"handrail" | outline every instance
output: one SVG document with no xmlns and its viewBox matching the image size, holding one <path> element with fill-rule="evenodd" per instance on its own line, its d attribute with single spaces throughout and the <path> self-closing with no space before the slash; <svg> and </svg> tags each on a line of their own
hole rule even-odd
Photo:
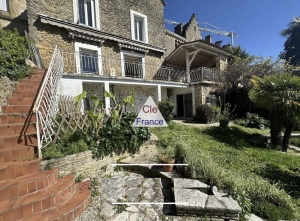
<svg viewBox="0 0 300 221">
<path fill-rule="evenodd" d="M 58 102 L 57 97 L 57 93 L 59 81 L 62 76 L 63 72 L 63 60 L 59 50 L 56 46 L 48 69 L 44 78 L 33 107 L 33 111 L 36 115 L 37 122 L 36 123 L 37 134 L 39 155 L 41 159 L 41 153 L 42 145 L 44 142 L 44 146 L 48 145 L 51 142 L 53 133 L 51 116 L 57 111 Z"/>
</svg>

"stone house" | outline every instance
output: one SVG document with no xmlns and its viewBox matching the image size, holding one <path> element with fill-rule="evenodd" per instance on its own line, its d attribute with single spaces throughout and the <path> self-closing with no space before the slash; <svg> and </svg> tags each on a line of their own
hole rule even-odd
<svg viewBox="0 0 300 221">
<path fill-rule="evenodd" d="M 24 35 L 24 31 L 28 31 L 27 17 L 26 0 L 0 0 L 0 27 L 1 29 L 5 28 L 10 29 L 16 28 L 18 29 L 20 34 Z"/>
<path fill-rule="evenodd" d="M 227 62 L 227 57 L 231 53 L 225 48 L 220 46 L 220 42 L 213 44 L 210 35 L 203 40 L 195 14 L 186 25 L 180 24 L 175 27 L 175 33 L 167 30 L 164 24 L 164 10 L 165 2 L 161 0 L 62 0 L 27 0 L 28 33 L 38 47 L 45 66 L 48 67 L 56 44 L 63 55 L 64 65 L 64 74 L 61 80 L 59 92 L 64 95 L 76 96 L 85 90 L 89 96 L 96 94 L 104 103 L 106 108 L 111 107 L 110 99 L 104 98 L 104 91 L 113 91 L 119 100 L 130 94 L 133 88 L 136 101 L 134 109 L 137 113 L 148 97 L 152 96 L 156 102 L 170 96 L 174 99 L 176 106 L 175 114 L 179 117 L 191 118 L 195 113 L 196 107 L 200 104 L 205 103 L 209 92 L 217 80 L 213 68 L 223 69 Z M 91 105 L 87 98 L 86 107 Z"/>
</svg>

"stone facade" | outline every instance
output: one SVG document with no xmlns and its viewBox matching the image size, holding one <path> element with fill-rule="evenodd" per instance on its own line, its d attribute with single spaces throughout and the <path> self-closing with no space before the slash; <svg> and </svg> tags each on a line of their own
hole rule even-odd
<svg viewBox="0 0 300 221">
<path fill-rule="evenodd" d="M 164 19 L 164 3 L 160 0 L 143 1 L 139 0 L 101 0 L 100 13 L 101 29 L 102 31 L 110 33 L 130 39 L 131 39 L 131 26 L 130 9 L 140 13 L 147 16 L 148 26 L 148 37 L 150 45 L 154 45 L 160 47 L 164 47 L 164 36 L 165 32 Z"/>
<path fill-rule="evenodd" d="M 176 34 L 169 31 L 166 31 L 165 38 L 165 45 L 166 51 L 164 55 L 165 58 L 169 56 L 168 55 L 176 49 L 180 44 L 188 42 L 186 41 L 188 40 Z"/>
<path fill-rule="evenodd" d="M 197 19 L 195 14 L 194 13 L 189 21 L 189 22 L 184 25 L 180 23 L 175 28 L 175 33 L 185 38 L 190 42 L 191 41 L 199 40 L 203 38 L 202 37 L 199 27 Z"/>
<path fill-rule="evenodd" d="M 24 35 L 24 31 L 28 31 L 27 20 L 26 0 L 9 0 L 8 3 L 8 11 L 4 11 L 0 10 L 0 28 L 5 28 L 10 29 L 17 28 L 17 29 L 21 35 Z"/>
<path fill-rule="evenodd" d="M 196 108 L 201 104 L 206 104 L 206 98 L 210 95 L 208 94 L 214 90 L 214 88 L 210 85 L 196 84 L 195 86 L 194 84 L 195 98 L 195 108 Z"/>
</svg>

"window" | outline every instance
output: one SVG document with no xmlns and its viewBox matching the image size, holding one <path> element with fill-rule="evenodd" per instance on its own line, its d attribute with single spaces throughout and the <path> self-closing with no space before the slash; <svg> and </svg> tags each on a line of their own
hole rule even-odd
<svg viewBox="0 0 300 221">
<path fill-rule="evenodd" d="M 124 77 L 139 78 L 143 79 L 144 78 L 145 68 L 144 59 L 144 55 L 126 51 L 121 51 L 121 56 L 122 72 L 122 76 Z"/>
<path fill-rule="evenodd" d="M 90 45 L 76 42 L 75 45 L 76 61 L 76 65 L 77 73 L 86 74 L 101 74 L 102 61 L 101 60 L 101 48 L 93 45 Z"/>
<path fill-rule="evenodd" d="M 74 21 L 76 23 L 78 23 L 93 27 L 100 29 L 100 25 L 99 6 L 99 0 L 73 0 Z"/>
<path fill-rule="evenodd" d="M 8 11 L 8 0 L 0 0 L 0 10 L 4 11 Z"/>
<path fill-rule="evenodd" d="M 142 42 L 148 43 L 148 31 L 147 16 L 144 15 L 133 10 L 130 10 L 131 18 L 131 25 L 132 39 L 139 41 L 144 41 Z"/>
</svg>

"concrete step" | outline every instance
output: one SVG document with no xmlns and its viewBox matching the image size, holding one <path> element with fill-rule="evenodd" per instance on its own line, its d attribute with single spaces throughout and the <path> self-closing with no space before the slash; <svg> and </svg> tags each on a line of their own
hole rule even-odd
<svg viewBox="0 0 300 221">
<path fill-rule="evenodd" d="M 38 173 L 31 174 L 13 179 L 7 180 L 0 183 L 0 193 L 1 197 L 0 199 L 0 203 L 6 201 L 15 199 L 21 196 L 23 196 L 49 187 L 53 185 L 57 182 L 58 176 L 58 169 L 51 169 L 53 170 L 49 170 Z"/>
<path fill-rule="evenodd" d="M 35 157 L 35 153 L 37 153 L 37 147 L 33 146 L 16 145 L 16 146 L 9 148 L 0 149 L 0 164 L 3 163 L 14 162 L 18 161 L 31 159 Z"/>
<path fill-rule="evenodd" d="M 0 164 L 0 182 L 10 179 L 14 179 L 18 177 L 35 173 L 38 173 L 40 169 L 40 159 L 35 159 L 33 160 L 21 162 L 11 162 Z"/>
</svg>

